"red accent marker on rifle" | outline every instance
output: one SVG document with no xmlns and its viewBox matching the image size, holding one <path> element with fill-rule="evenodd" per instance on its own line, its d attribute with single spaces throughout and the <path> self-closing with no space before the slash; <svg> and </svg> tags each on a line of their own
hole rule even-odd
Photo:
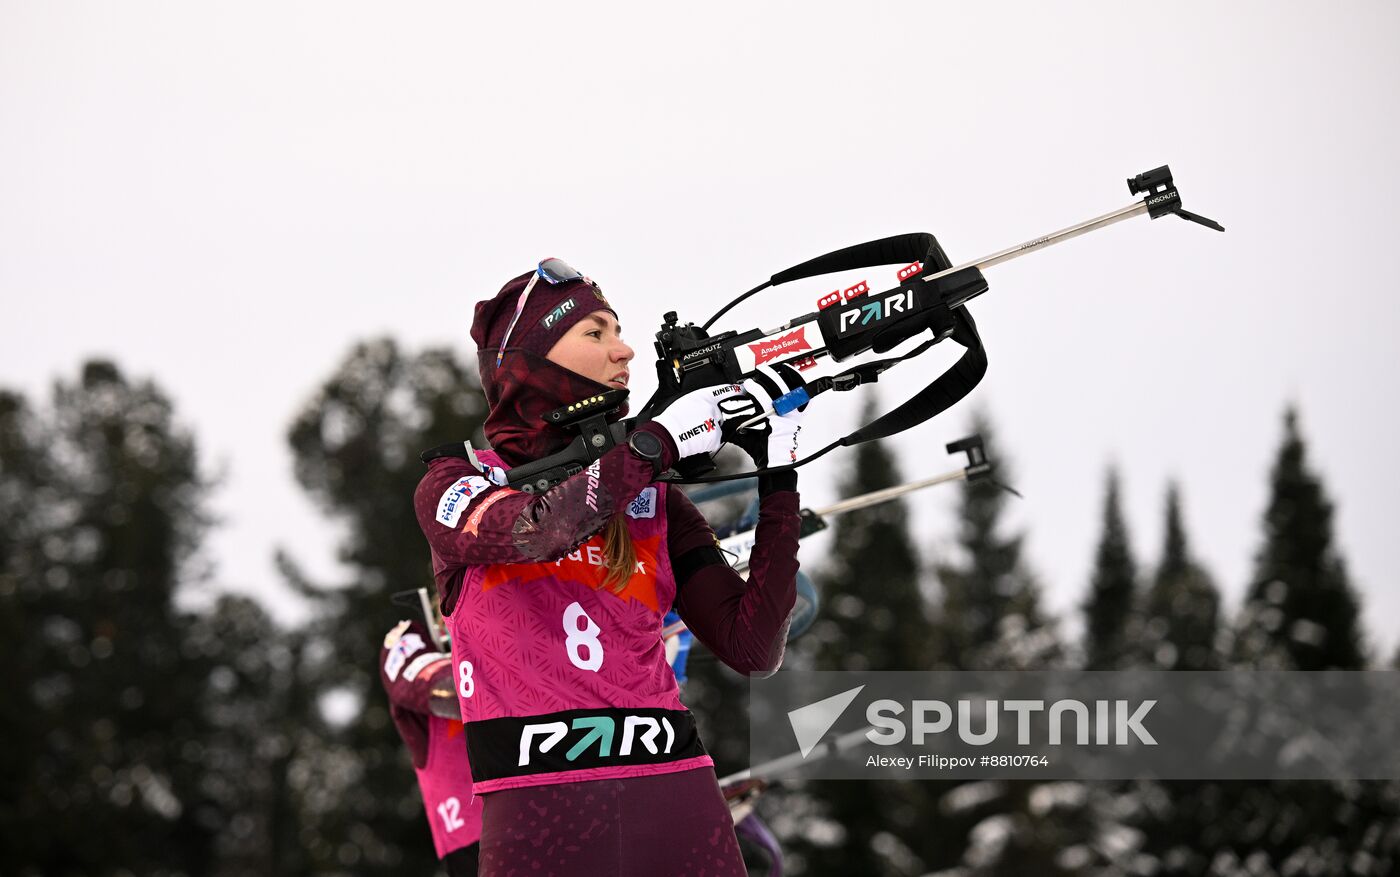
<svg viewBox="0 0 1400 877">
<path fill-rule="evenodd" d="M 869 287 L 867 281 L 863 280 L 843 291 L 842 302 L 848 302 L 869 292 Z"/>
</svg>

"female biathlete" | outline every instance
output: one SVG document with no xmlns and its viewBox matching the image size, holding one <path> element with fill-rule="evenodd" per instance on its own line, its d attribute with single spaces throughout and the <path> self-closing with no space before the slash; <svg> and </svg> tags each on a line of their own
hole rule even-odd
<svg viewBox="0 0 1400 877">
<path fill-rule="evenodd" d="M 449 877 L 473 877 L 477 876 L 482 804 L 480 796 L 474 796 L 458 706 L 453 694 L 456 687 L 450 656 L 438 651 L 427 629 L 421 622 L 404 620 L 385 635 L 379 658 L 381 683 L 388 697 L 391 719 L 411 756 L 436 852 Z"/>
<path fill-rule="evenodd" d="M 541 420 L 547 411 L 627 385 L 633 352 L 622 340 L 617 315 L 594 283 L 557 260 L 547 260 L 476 307 L 472 330 L 489 411 L 484 429 L 494 451 L 434 458 L 414 497 L 418 521 L 428 540 L 442 609 L 452 635 L 452 657 L 476 793 L 484 797 L 480 874 L 745 875 L 731 819 L 692 717 L 681 702 L 660 634 L 663 616 L 673 605 L 700 641 L 740 673 L 771 673 L 780 665 L 795 592 L 799 522 L 795 472 L 760 478 L 761 507 L 748 583 L 729 568 L 706 521 L 682 493 L 654 480 L 681 457 L 718 450 L 725 416 L 746 400 L 766 408 L 797 379 L 795 373 L 769 374 L 739 386 L 708 388 L 683 396 L 591 466 L 540 495 L 504 487 L 500 470 L 544 457 L 564 446 L 573 436 Z M 800 411 L 734 437 L 760 467 L 795 460 Z"/>
</svg>

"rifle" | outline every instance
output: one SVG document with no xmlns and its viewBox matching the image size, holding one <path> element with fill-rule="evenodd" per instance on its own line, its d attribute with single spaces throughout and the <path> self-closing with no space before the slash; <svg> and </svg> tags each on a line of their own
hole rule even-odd
<svg viewBox="0 0 1400 877">
<path fill-rule="evenodd" d="M 729 475 L 708 475 L 714 461 L 703 455 L 679 461 L 663 479 L 687 484 L 731 480 L 803 466 L 835 449 L 891 436 L 931 419 L 969 394 L 985 375 L 988 358 L 967 304 L 989 289 L 983 270 L 1144 213 L 1154 220 L 1171 214 L 1221 232 L 1221 224 L 1182 209 L 1180 193 L 1166 165 L 1126 180 L 1131 194 L 1145 197 L 1119 210 L 1040 236 L 973 261 L 954 266 L 932 233 L 905 234 L 849 246 L 788 268 L 731 301 L 700 326 L 681 322 L 676 311 L 666 313 L 656 338 L 658 388 L 634 420 L 607 422 L 627 398 L 626 389 L 611 390 L 550 412 L 545 419 L 553 425 L 577 429 L 580 433 L 563 451 L 498 474 L 502 482 L 527 492 L 542 492 L 583 469 L 621 441 L 632 428 L 659 413 L 682 394 L 706 387 L 743 382 L 761 364 L 782 364 L 804 372 L 826 359 L 839 363 L 868 352 L 882 355 L 919 336 L 928 337 L 906 353 L 858 364 L 839 373 L 816 378 L 776 400 L 773 409 L 758 416 L 784 414 L 828 391 L 848 391 L 877 380 L 886 371 L 950 339 L 966 349 L 957 362 L 915 395 L 856 430 L 795 463 Z M 708 333 L 712 325 L 735 306 L 766 289 L 797 280 L 858 269 L 907 262 L 897 273 L 898 286 L 874 293 L 866 281 L 821 296 L 814 311 L 790 319 L 774 328 Z"/>
</svg>

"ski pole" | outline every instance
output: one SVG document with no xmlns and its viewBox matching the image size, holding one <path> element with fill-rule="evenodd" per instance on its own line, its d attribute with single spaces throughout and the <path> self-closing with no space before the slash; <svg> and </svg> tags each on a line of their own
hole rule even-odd
<svg viewBox="0 0 1400 877">
<path fill-rule="evenodd" d="M 805 757 L 799 751 L 732 774 L 719 780 L 721 786 L 752 779 L 769 780 L 784 773 L 788 773 L 802 766 L 840 753 L 858 746 L 870 731 L 874 730 L 874 726 L 867 726 L 863 728 L 817 744 Z"/>
<path fill-rule="evenodd" d="M 968 465 L 960 469 L 906 484 L 883 489 L 843 500 L 822 508 L 801 510 L 802 525 L 799 540 L 827 527 L 824 518 L 866 508 L 891 501 L 907 494 L 940 484 L 963 480 L 971 482 L 990 476 L 992 465 L 986 458 L 984 442 L 980 434 L 973 434 L 945 446 L 949 454 L 966 453 Z M 721 550 L 734 555 L 733 569 L 742 575 L 747 574 L 756 531 L 751 529 L 723 538 L 720 543 Z M 661 635 L 664 640 L 689 628 L 683 620 L 678 620 L 663 628 Z M 711 497 L 732 495 L 732 489 Z"/>
</svg>

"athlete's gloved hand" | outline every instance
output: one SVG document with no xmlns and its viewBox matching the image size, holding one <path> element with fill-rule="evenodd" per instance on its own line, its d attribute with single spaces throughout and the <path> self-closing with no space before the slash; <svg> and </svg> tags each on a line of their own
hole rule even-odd
<svg viewBox="0 0 1400 877">
<path fill-rule="evenodd" d="M 739 385 L 729 384 L 696 390 L 679 397 L 652 419 L 668 431 L 678 448 L 678 459 L 700 454 L 712 454 L 718 451 L 722 443 L 721 430 L 725 417 L 719 403 L 744 392 Z"/>
<path fill-rule="evenodd" d="M 722 432 L 724 440 L 745 449 L 758 468 L 786 465 L 797 461 L 798 437 L 805 414 L 806 404 L 784 415 L 773 415 L 746 428 L 741 426 L 761 412 L 772 412 L 775 399 L 805 385 L 799 373 L 789 366 L 780 364 L 776 366 L 760 366 L 753 375 L 742 384 L 742 393 L 722 399 L 719 406 L 726 416 Z"/>
</svg>

